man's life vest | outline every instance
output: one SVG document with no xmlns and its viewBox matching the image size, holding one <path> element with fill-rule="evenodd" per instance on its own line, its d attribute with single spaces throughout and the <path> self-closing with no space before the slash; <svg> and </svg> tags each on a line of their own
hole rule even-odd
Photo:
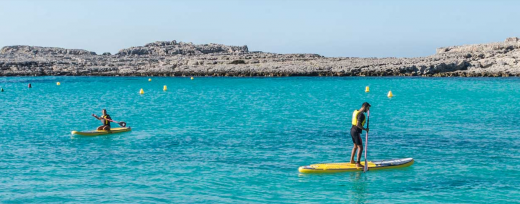
<svg viewBox="0 0 520 204">
<path fill-rule="evenodd" d="M 107 118 L 111 118 L 110 117 L 109 115 L 104 115 L 101 117 L 105 119 L 104 121 L 104 125 L 110 125 L 110 121 L 107 120 Z"/>
<path fill-rule="evenodd" d="M 358 121 L 357 117 L 359 113 L 361 113 L 360 111 L 356 110 L 354 110 L 352 118 L 352 124 L 353 126 L 357 126 L 358 122 Z M 364 126 L 365 122 L 366 122 L 366 118 L 362 121 L 361 125 Z"/>
</svg>

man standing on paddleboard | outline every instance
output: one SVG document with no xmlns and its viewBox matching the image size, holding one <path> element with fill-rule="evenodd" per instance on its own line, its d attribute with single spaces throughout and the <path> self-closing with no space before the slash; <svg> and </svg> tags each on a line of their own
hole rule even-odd
<svg viewBox="0 0 520 204">
<path fill-rule="evenodd" d="M 97 119 L 102 121 L 103 125 L 98 127 L 97 130 L 110 130 L 111 124 L 110 126 L 111 118 L 107 113 L 105 109 L 103 109 L 102 112 L 103 115 L 100 117 L 99 117 L 94 114 L 91 115 Z"/>
<path fill-rule="evenodd" d="M 353 113 L 352 120 L 351 135 L 354 145 L 353 149 L 352 150 L 350 162 L 351 164 L 355 164 L 357 165 L 355 166 L 360 168 L 364 166 L 360 163 L 360 161 L 363 149 L 362 141 L 361 136 L 362 130 L 369 131 L 369 128 L 365 128 L 363 127 L 366 121 L 366 117 L 365 117 L 364 113 L 368 111 L 371 105 L 367 102 L 364 102 L 359 110 L 355 110 Z M 356 153 L 356 149 L 357 151 L 357 162 L 354 161 L 354 157 Z"/>
</svg>

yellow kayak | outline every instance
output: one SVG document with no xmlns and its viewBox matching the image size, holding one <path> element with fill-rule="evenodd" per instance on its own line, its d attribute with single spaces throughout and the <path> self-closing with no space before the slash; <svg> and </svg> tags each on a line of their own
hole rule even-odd
<svg viewBox="0 0 520 204">
<path fill-rule="evenodd" d="M 109 130 L 108 131 L 104 130 L 96 130 L 83 132 L 77 131 L 73 131 L 70 133 L 74 135 L 89 136 L 98 136 L 102 135 L 113 134 L 118 133 L 131 131 L 131 128 L 129 127 L 124 127 L 122 128 L 112 128 Z"/>
<path fill-rule="evenodd" d="M 363 171 L 363 168 L 356 168 L 355 164 L 347 163 L 326 163 L 322 164 L 314 164 L 307 166 L 302 166 L 298 169 L 300 173 L 327 173 L 346 172 L 359 171 Z M 403 159 L 398 159 L 375 161 L 368 161 L 368 169 L 369 171 L 382 169 L 386 169 L 399 168 L 411 166 L 414 162 L 413 158 L 407 158 Z M 362 161 L 361 164 L 365 164 Z"/>
</svg>

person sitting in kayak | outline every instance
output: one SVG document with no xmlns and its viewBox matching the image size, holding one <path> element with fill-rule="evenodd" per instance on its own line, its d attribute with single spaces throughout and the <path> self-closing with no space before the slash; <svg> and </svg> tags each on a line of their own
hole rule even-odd
<svg viewBox="0 0 520 204">
<path fill-rule="evenodd" d="M 353 113 L 352 119 L 352 123 L 351 132 L 350 132 L 354 145 L 353 149 L 352 150 L 350 162 L 352 164 L 356 164 L 356 167 L 361 168 L 359 167 L 364 167 L 360 162 L 361 157 L 363 149 L 362 141 L 361 136 L 362 130 L 369 131 L 369 128 L 365 128 L 363 127 L 366 121 L 366 117 L 365 117 L 364 113 L 368 111 L 371 105 L 369 103 L 365 102 L 364 102 L 359 110 L 355 110 Z M 354 161 L 354 157 L 356 153 L 356 149 L 357 151 L 357 162 Z"/>
<path fill-rule="evenodd" d="M 110 130 L 110 123 L 112 120 L 110 116 L 110 114 L 109 116 L 104 108 L 102 111 L 103 116 L 99 117 L 94 114 L 91 115 L 97 119 L 102 121 L 103 125 L 98 127 L 97 130 Z"/>
</svg>

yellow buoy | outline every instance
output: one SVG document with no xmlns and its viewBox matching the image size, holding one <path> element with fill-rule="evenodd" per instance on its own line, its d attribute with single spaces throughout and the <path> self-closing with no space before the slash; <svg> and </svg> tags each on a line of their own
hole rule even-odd
<svg viewBox="0 0 520 204">
<path fill-rule="evenodd" d="M 167 86 L 165 85 L 164 84 L 163 91 L 167 91 Z"/>
<path fill-rule="evenodd" d="M 369 91 L 369 86 L 366 86 L 365 91 L 366 92 L 368 93 Z"/>
<path fill-rule="evenodd" d="M 393 97 L 392 91 L 389 91 L 387 96 L 390 98 Z"/>
<path fill-rule="evenodd" d="M 56 83 L 58 86 L 62 84 L 59 82 Z"/>
<path fill-rule="evenodd" d="M 191 80 L 195 79 L 193 78 L 195 77 L 191 77 Z"/>
<path fill-rule="evenodd" d="M 153 80 L 150 78 L 147 80 L 150 82 Z"/>
<path fill-rule="evenodd" d="M 141 88 L 139 93 L 141 94 L 144 94 L 144 90 L 142 89 Z"/>
</svg>

